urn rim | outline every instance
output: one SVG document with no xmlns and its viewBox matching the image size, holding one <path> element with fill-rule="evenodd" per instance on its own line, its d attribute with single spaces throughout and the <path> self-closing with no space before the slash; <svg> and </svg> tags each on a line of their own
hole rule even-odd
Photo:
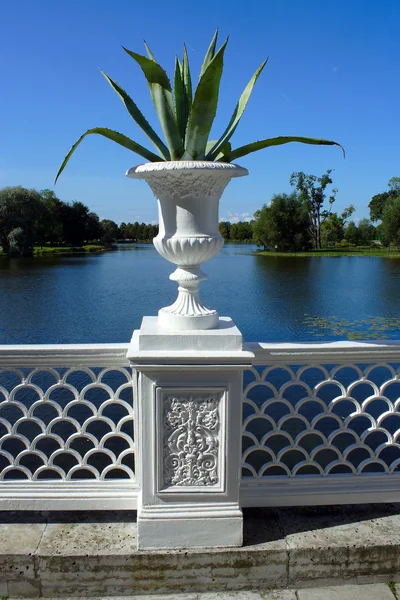
<svg viewBox="0 0 400 600">
<path fill-rule="evenodd" d="M 145 179 L 151 176 L 161 176 L 166 172 L 177 175 L 186 172 L 191 173 L 200 171 L 204 171 L 208 173 L 214 173 L 220 175 L 225 172 L 230 178 L 248 176 L 248 170 L 240 165 L 233 163 L 229 163 L 206 161 L 161 161 L 159 162 L 149 162 L 137 165 L 127 170 L 126 175 L 128 178 Z"/>
</svg>

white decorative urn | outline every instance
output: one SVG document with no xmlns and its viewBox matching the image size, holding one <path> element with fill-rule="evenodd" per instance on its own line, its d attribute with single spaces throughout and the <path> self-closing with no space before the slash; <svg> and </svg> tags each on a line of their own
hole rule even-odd
<svg viewBox="0 0 400 600">
<path fill-rule="evenodd" d="M 199 266 L 218 254 L 224 243 L 218 227 L 219 221 L 218 215 L 219 199 L 231 178 L 248 175 L 248 170 L 234 164 L 199 161 L 173 161 L 148 163 L 134 167 L 127 171 L 127 176 L 131 178 L 144 179 L 149 185 L 158 200 L 159 220 L 159 235 L 152 241 L 159 254 L 177 266 L 176 270 L 170 275 L 170 279 L 178 282 L 178 297 L 172 305 L 159 310 L 158 323 L 161 328 L 172 330 L 203 330 L 217 328 L 219 316 L 216 310 L 208 309 L 202 302 L 199 295 L 199 283 L 207 278 Z"/>
</svg>

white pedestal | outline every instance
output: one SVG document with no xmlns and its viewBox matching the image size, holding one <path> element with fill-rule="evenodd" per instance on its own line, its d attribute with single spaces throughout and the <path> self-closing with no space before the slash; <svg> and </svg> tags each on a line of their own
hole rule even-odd
<svg viewBox="0 0 400 600">
<path fill-rule="evenodd" d="M 138 548 L 143 549 L 219 547 L 242 546 L 242 514 L 239 504 L 242 411 L 241 407 L 242 373 L 251 363 L 254 354 L 242 350 L 242 335 L 230 319 L 221 317 L 219 329 L 202 331 L 167 331 L 158 329 L 157 317 L 145 317 L 140 330 L 135 331 L 127 355 L 136 371 L 137 413 L 136 417 L 139 454 L 138 474 L 141 482 L 141 495 L 138 512 Z"/>
<path fill-rule="evenodd" d="M 130 347 L 128 353 L 128 358 L 139 356 L 143 357 L 142 351 L 150 351 L 155 356 L 155 352 L 164 351 L 182 354 L 186 351 L 193 352 L 219 352 L 242 351 L 242 334 L 229 317 L 220 317 L 218 323 L 218 328 L 206 330 L 167 330 L 159 326 L 157 317 L 144 317 L 141 326 L 140 330 L 134 331 Z"/>
</svg>

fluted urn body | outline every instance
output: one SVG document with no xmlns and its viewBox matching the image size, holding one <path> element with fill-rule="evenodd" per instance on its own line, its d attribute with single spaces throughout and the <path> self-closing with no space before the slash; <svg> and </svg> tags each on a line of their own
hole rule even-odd
<svg viewBox="0 0 400 600">
<path fill-rule="evenodd" d="M 184 330 L 209 329 L 218 327 L 218 311 L 204 307 L 199 295 L 199 283 L 207 278 L 199 266 L 218 254 L 224 243 L 218 227 L 219 200 L 231 178 L 247 175 L 247 170 L 237 165 L 202 161 L 173 161 L 169 162 L 146 163 L 130 169 L 127 173 L 128 177 L 143 179 L 147 182 L 158 200 L 159 220 L 159 235 L 152 241 L 159 254 L 178 267 L 170 276 L 170 279 L 178 282 L 178 297 L 172 305 L 161 309 L 158 314 L 159 326 L 168 329 Z"/>
</svg>

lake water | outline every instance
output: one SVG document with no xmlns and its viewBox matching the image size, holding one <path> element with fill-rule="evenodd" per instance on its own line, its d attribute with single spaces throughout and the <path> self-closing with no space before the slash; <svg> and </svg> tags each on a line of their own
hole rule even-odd
<svg viewBox="0 0 400 600">
<path fill-rule="evenodd" d="M 226 245 L 218 257 L 203 266 L 210 280 L 202 284 L 202 296 L 207 305 L 234 319 L 248 341 L 306 341 L 344 337 L 339 330 L 356 321 L 362 330 L 363 323 L 373 323 L 375 337 L 400 337 L 398 318 L 400 310 L 400 260 L 375 257 L 267 257 L 251 255 L 257 247 L 242 245 Z M 64 343 L 127 342 L 144 315 L 156 315 L 159 308 L 174 302 L 177 286 L 167 278 L 175 267 L 158 255 L 151 244 L 133 248 L 120 247 L 116 251 L 92 255 L 14 259 L 0 258 L 0 343 Z M 391 320 L 389 335 L 381 319 Z M 310 323 L 310 318 L 320 318 L 319 326 Z M 336 327 L 328 326 L 323 319 L 337 323 Z"/>
</svg>

